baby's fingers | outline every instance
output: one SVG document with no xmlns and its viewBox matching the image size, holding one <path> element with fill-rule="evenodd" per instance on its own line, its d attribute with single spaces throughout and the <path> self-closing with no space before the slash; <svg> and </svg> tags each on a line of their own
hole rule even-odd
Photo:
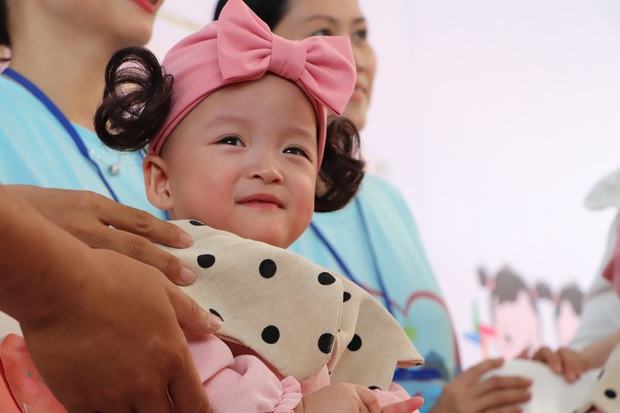
<svg viewBox="0 0 620 413">
<path fill-rule="evenodd" d="M 385 406 L 381 411 L 381 413 L 410 413 L 414 412 L 418 409 L 424 404 L 424 400 L 420 397 L 414 397 L 412 398 Z"/>
</svg>

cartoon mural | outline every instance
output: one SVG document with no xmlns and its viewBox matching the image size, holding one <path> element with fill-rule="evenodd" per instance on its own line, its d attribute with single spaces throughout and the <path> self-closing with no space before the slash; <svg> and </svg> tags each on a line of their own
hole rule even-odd
<svg viewBox="0 0 620 413">
<path fill-rule="evenodd" d="M 540 281 L 530 284 L 518 273 L 509 266 L 505 266 L 492 276 L 483 268 L 478 269 L 478 278 L 483 290 L 482 298 L 487 303 L 475 303 L 473 312 L 474 332 L 467 335 L 467 339 L 480 345 L 482 357 L 499 356 L 510 359 L 535 350 L 544 345 L 552 347 L 567 345 L 577 327 L 583 304 L 584 295 L 577 285 L 572 283 L 561 287 L 556 294 L 545 281 Z M 487 308 L 487 314 L 481 313 L 480 308 Z"/>
</svg>

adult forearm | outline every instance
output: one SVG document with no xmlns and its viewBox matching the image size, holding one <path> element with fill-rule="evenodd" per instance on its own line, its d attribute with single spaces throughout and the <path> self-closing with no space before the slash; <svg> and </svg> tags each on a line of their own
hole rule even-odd
<svg viewBox="0 0 620 413">
<path fill-rule="evenodd" d="M 620 330 L 618 330 L 604 338 L 597 341 L 587 346 L 581 351 L 581 355 L 586 359 L 589 368 L 598 368 L 603 366 L 614 348 L 620 343 Z"/>
<path fill-rule="evenodd" d="M 0 309 L 22 322 L 44 319 L 61 304 L 63 294 L 52 294 L 51 291 L 64 291 L 68 293 L 79 285 L 81 272 L 71 270 L 83 263 L 88 250 L 86 246 L 44 218 L 24 200 L 4 187 L 0 185 L 0 263 L 0 278 L 2 282 L 0 289 Z"/>
</svg>

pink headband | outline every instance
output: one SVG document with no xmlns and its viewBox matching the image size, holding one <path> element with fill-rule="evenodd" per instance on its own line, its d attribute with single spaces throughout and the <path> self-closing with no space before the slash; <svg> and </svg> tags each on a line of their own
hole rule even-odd
<svg viewBox="0 0 620 413">
<path fill-rule="evenodd" d="M 177 43 L 164 58 L 163 65 L 167 73 L 174 76 L 171 110 L 162 128 L 149 147 L 149 153 L 158 155 L 167 137 L 191 110 L 210 94 L 226 85 L 262 78 L 267 71 L 296 83 L 306 94 L 314 106 L 319 124 L 318 149 L 318 165 L 320 166 L 325 144 L 327 115 L 326 108 L 338 114 L 342 113 L 353 92 L 356 79 L 356 72 L 349 39 L 345 37 L 312 37 L 299 41 L 287 40 L 271 33 L 269 27 L 252 12 L 242 0 L 230 0 L 223 8 L 219 20 L 213 22 Z"/>
</svg>

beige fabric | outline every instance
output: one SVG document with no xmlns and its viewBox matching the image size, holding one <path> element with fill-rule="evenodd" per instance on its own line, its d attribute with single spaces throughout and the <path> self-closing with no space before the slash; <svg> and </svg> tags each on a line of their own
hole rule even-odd
<svg viewBox="0 0 620 413">
<path fill-rule="evenodd" d="M 620 412 L 620 344 L 615 347 L 602 370 L 598 380 L 591 392 L 587 402 L 579 409 L 574 413 L 585 413 L 593 411 L 600 413 L 615 413 Z"/>
<path fill-rule="evenodd" d="M 284 375 L 305 381 L 316 374 L 327 363 L 332 382 L 349 382 L 387 390 L 396 366 L 406 367 L 421 364 L 423 359 L 393 317 L 372 296 L 352 282 L 289 251 L 266 244 L 241 238 L 231 233 L 216 230 L 194 221 L 173 221 L 192 235 L 195 241 L 192 247 L 187 249 L 162 248 L 181 258 L 198 276 L 192 285 L 181 288 L 204 308 L 220 315 L 224 322 L 217 335 L 226 340 L 244 345 L 252 349 Z"/>
</svg>

